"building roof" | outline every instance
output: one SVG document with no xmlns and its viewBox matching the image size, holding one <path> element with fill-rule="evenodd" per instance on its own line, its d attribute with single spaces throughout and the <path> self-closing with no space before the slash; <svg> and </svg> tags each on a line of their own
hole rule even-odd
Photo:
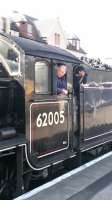
<svg viewBox="0 0 112 200">
<path fill-rule="evenodd" d="M 84 49 L 80 47 L 80 53 L 87 54 L 87 53 Z"/>
<path fill-rule="evenodd" d="M 70 62 L 75 62 L 80 63 L 81 61 L 76 57 L 72 54 L 68 52 L 67 51 L 60 48 L 59 48 L 49 45 L 35 41 L 32 40 L 19 37 L 11 37 L 25 52 L 25 54 L 35 56 L 47 57 L 48 58 L 57 59 Z"/>
<path fill-rule="evenodd" d="M 69 33 L 65 31 L 66 37 L 68 40 L 74 40 L 72 39 L 79 40 L 80 42 L 80 38 L 74 33 Z"/>
<path fill-rule="evenodd" d="M 38 19 L 28 15 L 24 15 L 27 20 L 35 21 L 38 20 Z"/>
<path fill-rule="evenodd" d="M 35 24 L 37 28 L 38 29 L 39 29 L 42 36 L 44 37 L 48 37 L 51 32 L 56 24 L 58 21 L 59 23 L 59 19 L 57 18 L 50 18 L 52 19 L 48 19 L 40 21 L 36 21 Z"/>
<path fill-rule="evenodd" d="M 10 19 L 11 17 L 11 21 L 16 22 L 20 22 L 20 21 L 24 22 L 28 21 L 27 20 L 24 14 L 22 14 L 16 11 L 14 11 L 11 16 Z"/>
</svg>

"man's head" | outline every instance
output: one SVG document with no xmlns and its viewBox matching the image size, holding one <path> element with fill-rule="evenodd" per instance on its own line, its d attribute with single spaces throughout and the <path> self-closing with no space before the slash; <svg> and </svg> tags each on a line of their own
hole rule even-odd
<svg viewBox="0 0 112 200">
<path fill-rule="evenodd" d="M 85 71 L 81 70 L 80 72 L 79 70 L 79 75 L 80 77 L 84 77 L 85 75 Z"/>
<path fill-rule="evenodd" d="M 76 71 L 76 75 L 81 76 L 79 77 L 84 77 L 86 73 L 83 67 L 81 66 L 77 68 Z"/>
<path fill-rule="evenodd" d="M 56 73 L 58 78 L 59 78 L 63 77 L 66 73 L 67 72 L 67 68 L 66 65 L 62 64 L 58 64 L 56 68 Z"/>
</svg>

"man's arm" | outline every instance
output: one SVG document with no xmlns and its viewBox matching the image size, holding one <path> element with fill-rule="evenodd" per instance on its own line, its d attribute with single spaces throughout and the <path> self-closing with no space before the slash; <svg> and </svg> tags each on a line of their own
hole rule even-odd
<svg viewBox="0 0 112 200">
<path fill-rule="evenodd" d="M 58 78 L 57 81 L 56 87 L 57 85 L 56 89 L 56 93 L 59 94 L 67 95 L 68 94 L 67 87 L 67 82 L 65 78 L 64 76 L 63 78 L 59 80 Z"/>
<path fill-rule="evenodd" d="M 63 77 L 62 86 L 62 94 L 67 95 L 68 94 L 67 85 L 67 81 L 66 76 Z"/>
</svg>

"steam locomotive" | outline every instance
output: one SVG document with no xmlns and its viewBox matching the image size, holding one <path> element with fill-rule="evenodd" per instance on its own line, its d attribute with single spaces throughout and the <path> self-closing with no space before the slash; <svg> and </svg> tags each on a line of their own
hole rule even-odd
<svg viewBox="0 0 112 200">
<path fill-rule="evenodd" d="M 67 51 L 42 43 L 19 37 L 8 36 L 1 33 L 0 36 L 0 195 L 5 197 L 5 199 L 12 198 L 21 194 L 27 186 L 31 179 L 32 173 L 38 173 L 50 168 L 52 166 L 72 158 L 80 165 L 82 154 L 92 149 L 97 149 L 104 146 L 109 150 L 111 149 L 112 135 L 112 70 L 96 69 L 85 64 Z M 55 68 L 58 62 L 67 65 L 67 75 L 66 77 L 69 94 L 67 96 L 63 95 L 56 95 L 55 87 L 56 73 Z M 78 95 L 75 95 L 73 91 L 75 86 L 73 81 L 76 71 L 79 66 L 82 66 L 86 72 L 87 76 L 87 80 L 85 84 L 79 84 Z"/>
</svg>

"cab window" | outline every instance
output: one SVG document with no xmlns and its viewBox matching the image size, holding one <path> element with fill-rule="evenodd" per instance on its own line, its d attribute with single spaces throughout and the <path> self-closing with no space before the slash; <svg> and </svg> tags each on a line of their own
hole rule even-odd
<svg viewBox="0 0 112 200">
<path fill-rule="evenodd" d="M 49 79 L 50 75 L 49 77 L 49 64 L 50 66 L 49 62 L 45 61 L 37 61 L 35 64 L 35 93 L 39 93 L 46 94 L 50 92 L 50 88 Z"/>
<path fill-rule="evenodd" d="M 61 94 L 66 95 L 67 93 L 67 66 L 65 64 L 61 63 L 56 63 L 55 68 L 55 77 L 54 81 L 55 79 L 54 86 L 54 90 L 55 94 L 59 95 L 63 95 Z"/>
<path fill-rule="evenodd" d="M 54 62 L 54 67 L 55 71 L 54 76 L 54 94 L 61 95 L 68 95 L 69 92 L 72 92 L 73 84 L 73 68 L 72 63 L 57 61 L 59 62 L 55 61 Z"/>
</svg>

